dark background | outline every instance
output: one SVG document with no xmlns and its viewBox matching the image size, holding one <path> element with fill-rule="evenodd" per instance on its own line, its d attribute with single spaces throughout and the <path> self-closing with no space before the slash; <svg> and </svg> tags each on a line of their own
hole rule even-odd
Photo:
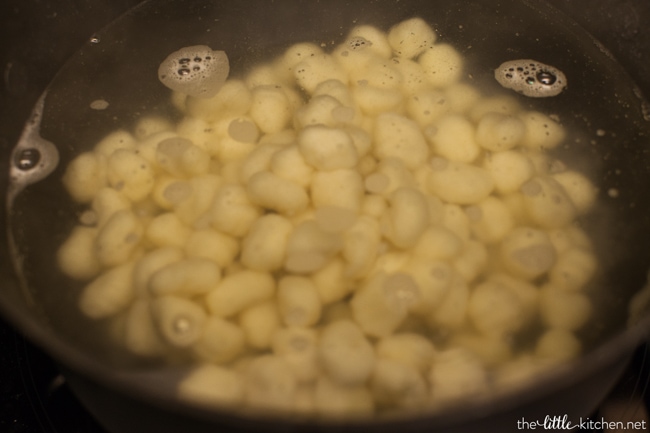
<svg viewBox="0 0 650 433">
<path fill-rule="evenodd" d="M 139 1 L 135 0 L 59 0 L 55 2 L 43 0 L 1 0 L 0 5 L 0 119 L 0 149 L 6 151 L 18 140 L 23 124 L 39 95 L 51 80 L 60 65 L 81 47 L 93 34 Z M 99 433 L 103 431 L 84 410 L 71 393 L 51 360 L 27 341 L 8 324 L 0 319 L 0 433 Z M 551 4 L 564 11 L 572 17 L 606 47 L 637 83 L 646 97 L 650 95 L 650 28 L 647 24 L 650 19 L 650 0 L 546 0 Z M 642 399 L 637 398 L 645 392 L 648 381 L 647 347 L 642 346 L 608 402 L 627 402 L 627 412 L 641 411 Z M 600 410 L 609 417 L 610 406 L 604 407 Z M 1 172 L 7 173 L 6 161 L 2 161 Z"/>
</svg>

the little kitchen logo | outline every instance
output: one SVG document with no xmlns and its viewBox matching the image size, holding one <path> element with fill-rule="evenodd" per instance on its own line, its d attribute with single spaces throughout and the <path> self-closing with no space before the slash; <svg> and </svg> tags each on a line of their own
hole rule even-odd
<svg viewBox="0 0 650 433">
<path fill-rule="evenodd" d="M 604 418 L 593 420 L 589 418 L 584 419 L 580 417 L 579 421 L 570 421 L 567 415 L 551 416 L 547 415 L 543 420 L 527 420 L 523 417 L 517 421 L 517 428 L 520 430 L 583 430 L 591 431 L 598 430 L 637 430 L 646 431 L 647 427 L 646 420 L 638 421 L 606 421 Z"/>
</svg>

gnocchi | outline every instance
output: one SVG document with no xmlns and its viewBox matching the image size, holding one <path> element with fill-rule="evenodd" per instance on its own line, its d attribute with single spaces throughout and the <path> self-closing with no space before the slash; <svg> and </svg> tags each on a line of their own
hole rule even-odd
<svg viewBox="0 0 650 433">
<path fill-rule="evenodd" d="M 539 366 L 572 360 L 584 350 L 577 336 L 595 313 L 587 289 L 596 276 L 599 263 L 587 236 L 573 222 L 594 207 L 598 191 L 586 175 L 572 169 L 554 170 L 548 152 L 564 143 L 567 133 L 557 117 L 523 108 L 513 97 L 486 96 L 464 79 L 464 58 L 424 20 L 414 16 L 384 31 L 368 25 L 357 26 L 332 50 L 312 43 L 296 43 L 273 61 L 258 65 L 245 75 L 227 79 L 217 93 L 206 99 L 174 92 L 171 99 L 181 118 L 176 124 L 159 117 L 142 117 L 131 132 L 120 128 L 69 163 L 62 181 L 73 200 L 89 208 L 57 252 L 60 271 L 83 284 L 78 297 L 78 309 L 91 320 L 102 320 L 120 330 L 110 335 L 133 356 L 165 362 L 192 364 L 177 390 L 182 397 L 203 405 L 341 417 L 434 409 L 501 389 L 514 371 L 533 374 Z M 519 337 L 532 339 L 524 348 L 513 344 Z"/>
</svg>

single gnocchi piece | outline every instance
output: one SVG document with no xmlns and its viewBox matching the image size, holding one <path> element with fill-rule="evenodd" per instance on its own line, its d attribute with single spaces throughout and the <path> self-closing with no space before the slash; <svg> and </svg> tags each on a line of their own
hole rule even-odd
<svg viewBox="0 0 650 433">
<path fill-rule="evenodd" d="M 158 247 L 174 247 L 181 248 L 186 244 L 187 240 L 191 233 L 191 229 L 180 219 L 176 213 L 168 212 L 157 216 L 150 221 L 144 232 L 144 236 L 148 242 Z"/>
<path fill-rule="evenodd" d="M 363 66 L 356 67 L 350 71 L 350 80 L 359 84 L 373 88 L 380 89 L 399 89 L 402 82 L 402 76 L 392 60 L 383 59 L 378 57 L 374 57 L 369 59 Z"/>
<path fill-rule="evenodd" d="M 357 151 L 350 136 L 344 130 L 336 128 L 331 128 L 321 125 L 305 127 L 300 133 L 298 140 L 298 146 L 305 161 L 318 170 L 326 170 L 349 169 L 354 168 L 358 161 L 358 156 Z"/>
<path fill-rule="evenodd" d="M 379 359 L 383 359 L 409 366 L 424 375 L 428 372 L 436 352 L 436 350 L 432 343 L 425 337 L 419 334 L 411 333 L 398 333 L 378 340 L 376 347 L 376 352 Z"/>
<path fill-rule="evenodd" d="M 564 189 L 558 182 L 551 177 L 545 176 L 536 176 L 521 186 L 521 190 L 524 199 L 523 203 L 530 219 L 542 227 L 550 229 L 560 228 L 567 225 L 576 219 L 577 211 L 574 205 Z"/>
<path fill-rule="evenodd" d="M 584 175 L 576 171 L 565 171 L 560 173 L 554 174 L 552 176 L 563 188 L 578 212 L 582 214 L 590 210 L 596 202 L 597 196 L 597 189 L 589 179 Z"/>
<path fill-rule="evenodd" d="M 151 300 L 151 306 L 152 316 L 157 329 L 160 334 L 167 343 L 175 347 L 185 348 L 191 346 L 201 337 L 207 316 L 205 310 L 197 303 L 191 300 L 175 296 L 162 296 Z"/>
<path fill-rule="evenodd" d="M 413 368 L 407 365 L 389 360 L 379 358 L 370 380 L 370 388 L 375 398 L 375 400 L 381 407 L 411 409 L 421 408 L 426 404 L 428 391 L 428 387 L 423 375 Z"/>
<path fill-rule="evenodd" d="M 317 332 L 312 328 L 294 327 L 290 327 L 292 326 L 276 330 L 273 336 L 271 347 L 274 354 L 284 359 L 291 367 L 296 376 L 297 380 L 302 383 L 310 383 L 317 379 L 320 373 L 320 369 L 318 359 L 318 342 L 319 338 Z"/>
<path fill-rule="evenodd" d="M 408 188 L 400 188 L 391 194 L 389 198 L 389 208 L 381 219 L 381 226 L 382 232 L 396 247 L 405 249 L 414 246 L 422 234 L 427 229 L 429 222 L 429 207 L 423 194 L 416 189 Z"/>
<path fill-rule="evenodd" d="M 507 115 L 499 113 L 488 113 L 482 117 L 478 124 L 476 132 L 476 139 L 479 145 L 484 149 L 494 152 L 500 152 L 512 149 L 520 144 L 523 140 L 526 131 L 524 122 L 519 118 L 511 115 Z"/>
<path fill-rule="evenodd" d="M 253 203 L 261 207 L 274 210 L 286 215 L 293 215 L 306 209 L 309 204 L 309 197 L 303 186 L 286 179 L 280 177 L 268 171 L 262 171 L 253 175 L 249 180 L 246 189 L 250 199 Z"/>
<path fill-rule="evenodd" d="M 133 268 L 133 263 L 127 263 L 111 269 L 99 276 L 83 289 L 79 299 L 79 309 L 88 317 L 94 319 L 103 319 L 117 314 L 124 310 L 130 305 L 134 298 L 134 288 L 131 276 Z"/>
<path fill-rule="evenodd" d="M 209 211 L 211 225 L 217 230 L 236 237 L 240 237 L 246 234 L 249 230 L 251 226 L 261 215 L 261 210 L 251 202 L 246 192 L 245 188 L 237 184 L 225 184 L 216 193 L 212 206 Z"/>
<path fill-rule="evenodd" d="M 438 88 L 443 88 L 451 85 L 457 82 L 461 77 L 463 70 L 463 60 L 457 50 L 448 44 L 442 43 L 438 43 L 428 48 L 419 56 L 418 61 L 425 71 L 429 82 L 434 86 Z"/>
<path fill-rule="evenodd" d="M 536 150 L 549 150 L 555 148 L 563 142 L 566 136 L 565 130 L 559 123 L 542 113 L 534 111 L 524 113 L 519 116 L 525 126 L 525 133 L 523 137 L 522 144 L 527 147 Z"/>
<path fill-rule="evenodd" d="M 466 205 L 478 203 L 488 197 L 494 188 L 494 182 L 488 171 L 480 167 L 460 162 L 451 161 L 438 157 L 434 157 L 431 162 L 431 169 L 428 180 L 427 186 L 429 191 L 448 203 Z"/>
<path fill-rule="evenodd" d="M 346 274 L 346 265 L 342 259 L 338 258 L 334 258 L 323 267 L 312 274 L 312 278 L 316 286 L 320 298 L 323 305 L 327 305 L 339 301 L 343 299 L 354 290 L 355 284 Z"/>
<path fill-rule="evenodd" d="M 233 263 L 239 253 L 240 247 L 239 242 L 233 237 L 210 228 L 202 230 L 194 230 L 188 237 L 184 249 L 186 256 L 190 258 L 199 258 L 211 260 L 223 269 Z"/>
<path fill-rule="evenodd" d="M 365 333 L 374 337 L 384 337 L 393 333 L 407 316 L 409 307 L 417 304 L 420 299 L 420 289 L 412 277 L 406 273 L 395 273 L 388 275 L 379 273 L 367 281 L 355 294 L 350 303 L 354 319 Z"/>
<path fill-rule="evenodd" d="M 153 313 L 149 299 L 136 299 L 126 313 L 123 334 L 123 344 L 129 352 L 141 357 L 148 358 L 155 358 L 162 357 L 170 347 L 157 328 L 153 317 Z"/>
<path fill-rule="evenodd" d="M 249 232 L 242 241 L 241 260 L 243 264 L 251 269 L 259 271 L 271 271 L 279 269 L 283 266 L 286 257 L 287 247 L 289 236 L 293 228 L 292 224 L 288 219 L 276 214 L 266 214 L 258 219 L 253 223 Z"/>
<path fill-rule="evenodd" d="M 488 391 L 488 378 L 485 370 L 478 359 L 468 351 L 461 349 L 448 349 L 437 354 L 429 373 L 430 392 L 432 400 L 438 404 L 446 404 L 468 399 L 477 398 Z"/>
<path fill-rule="evenodd" d="M 394 26 L 389 30 L 387 38 L 390 45 L 396 55 L 401 58 L 411 59 L 416 57 L 424 50 L 431 47 L 436 40 L 436 35 L 433 29 L 421 18 L 413 18 L 405 20 Z"/>
<path fill-rule="evenodd" d="M 311 279 L 306 277 L 288 275 L 279 280 L 278 285 L 278 306 L 282 320 L 286 326 L 300 326 L 305 327 L 314 326 L 320 318 L 321 314 L 321 303 L 317 287 Z"/>
<path fill-rule="evenodd" d="M 535 347 L 535 355 L 544 360 L 550 360 L 556 362 L 565 362 L 575 358 L 582 353 L 582 344 L 574 333 L 565 330 L 557 329 L 552 329 L 545 332 L 538 340 Z"/>
<path fill-rule="evenodd" d="M 252 360 L 246 368 L 245 391 L 246 402 L 255 408 L 268 411 L 288 411 L 292 409 L 295 399 L 295 394 L 297 390 L 297 379 L 289 363 L 280 357 L 275 355 L 262 355 Z"/>
<path fill-rule="evenodd" d="M 140 297 L 145 297 L 149 292 L 149 283 L 152 276 L 158 271 L 166 267 L 183 259 L 184 255 L 182 251 L 178 248 L 172 247 L 164 247 L 152 250 L 146 253 L 140 258 L 135 263 L 132 275 L 133 282 L 136 293 Z"/>
<path fill-rule="evenodd" d="M 468 284 L 461 278 L 456 277 L 452 282 L 447 294 L 436 308 L 429 316 L 426 321 L 431 330 L 435 331 L 441 329 L 449 331 L 456 331 L 467 325 L 468 307 L 470 292 Z"/>
<path fill-rule="evenodd" d="M 193 369 L 179 384 L 178 389 L 178 393 L 181 398 L 203 405 L 211 407 L 232 407 L 240 405 L 244 400 L 244 381 L 239 374 L 227 368 L 210 364 L 203 364 Z"/>
<path fill-rule="evenodd" d="M 246 85 L 242 80 L 228 79 L 223 85 L 217 94 L 211 98 L 188 97 L 186 101 L 186 106 L 187 112 L 190 116 L 204 120 L 207 122 L 213 122 L 226 115 L 231 116 L 245 115 L 250 110 L 252 103 L 252 94 Z"/>
<path fill-rule="evenodd" d="M 281 326 L 281 318 L 278 309 L 277 303 L 273 300 L 258 303 L 249 307 L 239 314 L 239 324 L 244 332 L 248 346 L 255 349 L 262 350 L 270 348 L 274 334 Z"/>
<path fill-rule="evenodd" d="M 380 194 L 387 197 L 400 188 L 416 188 L 416 183 L 412 171 L 407 168 L 400 158 L 389 157 L 380 160 L 373 172 L 365 177 L 364 182 L 365 187 L 368 192 L 376 194 Z"/>
<path fill-rule="evenodd" d="M 549 272 L 549 282 L 555 287 L 566 290 L 579 291 L 584 290 L 586 286 L 592 279 L 595 275 L 598 268 L 598 261 L 594 253 L 583 247 L 570 247 L 558 254 L 556 262 Z"/>
<path fill-rule="evenodd" d="M 399 88 L 380 88 L 368 85 L 365 81 L 361 81 L 358 86 L 353 88 L 352 93 L 354 103 L 358 106 L 362 113 L 368 116 L 377 116 L 385 113 L 398 112 L 402 111 L 404 103 L 402 93 Z"/>
<path fill-rule="evenodd" d="M 450 259 L 456 256 L 462 251 L 463 245 L 463 240 L 453 231 L 441 226 L 431 226 L 423 232 L 418 241 L 413 248 L 413 252 L 414 256 L 427 260 L 443 260 Z"/>
<path fill-rule="evenodd" d="M 547 232 L 530 227 L 517 227 L 505 236 L 500 245 L 500 257 L 503 264 L 507 270 L 515 276 L 530 280 L 540 276 L 549 271 L 556 262 L 557 255 L 549 236 Z"/>
<path fill-rule="evenodd" d="M 256 303 L 268 300 L 272 298 L 275 292 L 275 282 L 272 276 L 268 273 L 249 270 L 244 270 L 225 276 L 221 281 L 211 292 L 207 294 L 205 299 L 208 309 L 211 313 L 220 317 L 231 317 Z"/>
<path fill-rule="evenodd" d="M 69 277 L 79 280 L 87 280 L 97 275 L 101 269 L 101 264 L 96 254 L 95 245 L 98 230 L 92 227 L 76 226 L 73 230 L 64 243 L 59 248 L 57 255 L 57 262 L 61 270 Z"/>
<path fill-rule="evenodd" d="M 305 188 L 310 185 L 312 176 L 314 169 L 308 164 L 297 145 L 291 145 L 276 151 L 271 155 L 269 168 L 271 172 L 281 178 L 295 183 Z"/>
<path fill-rule="evenodd" d="M 217 264 L 210 260 L 199 258 L 188 258 L 168 265 L 157 271 L 152 275 L 149 284 L 149 288 L 152 294 L 159 296 L 162 295 L 186 295 L 190 296 L 204 294 L 216 287 L 221 278 L 221 270 Z"/>
<path fill-rule="evenodd" d="M 358 212 L 364 192 L 363 179 L 357 171 L 352 169 L 340 169 L 329 171 L 320 171 L 314 174 L 311 186 L 311 197 L 312 203 L 315 208 L 319 208 L 325 206 L 334 206 L 347 209 Z"/>
<path fill-rule="evenodd" d="M 534 318 L 524 307 L 522 299 L 508 286 L 495 281 L 487 281 L 476 286 L 472 292 L 469 300 L 468 311 L 471 320 L 475 327 L 484 334 L 498 337 L 505 336 L 511 336 L 522 330 Z"/>
<path fill-rule="evenodd" d="M 93 199 L 91 205 L 92 210 L 95 214 L 96 223 L 95 226 L 99 228 L 103 227 L 108 220 L 117 212 L 132 209 L 132 202 L 121 193 L 112 188 L 106 187 L 99 190 Z"/>
<path fill-rule="evenodd" d="M 108 158 L 106 170 L 106 177 L 108 182 L 112 187 L 121 192 L 129 199 L 136 202 L 145 198 L 152 191 L 154 184 L 154 171 L 149 162 L 134 151 L 123 149 L 118 149 Z"/>
<path fill-rule="evenodd" d="M 105 225 L 99 232 L 95 241 L 95 253 L 98 260 L 103 266 L 109 267 L 126 263 L 132 259 L 133 255 L 142 241 L 144 229 L 142 223 L 132 211 L 124 210 L 116 213 L 109 219 Z"/>
<path fill-rule="evenodd" d="M 308 93 L 312 93 L 316 89 L 319 84 L 329 80 L 338 80 L 346 84 L 348 77 L 344 70 L 330 54 L 320 53 L 307 58 L 295 65 L 293 71 L 298 85 Z"/>
<path fill-rule="evenodd" d="M 432 128 L 435 128 L 435 133 L 426 136 L 432 144 L 432 148 L 436 155 L 451 161 L 466 163 L 471 163 L 478 158 L 481 153 L 481 148 L 477 141 L 478 135 L 472 123 L 462 115 L 456 114 L 447 114 L 442 116 L 432 124 Z"/>
<path fill-rule="evenodd" d="M 439 260 L 431 260 L 415 257 L 407 262 L 403 268 L 403 272 L 410 276 L 416 284 L 418 291 L 418 297 L 411 307 L 410 310 L 416 313 L 425 315 L 430 313 L 440 304 L 447 294 L 451 287 L 451 283 L 455 277 L 454 269 L 447 263 Z"/>
<path fill-rule="evenodd" d="M 234 360 L 242 353 L 245 347 L 245 333 L 240 327 L 230 321 L 217 316 L 209 316 L 206 320 L 201 335 L 192 346 L 192 352 L 201 359 L 207 362 L 218 364 L 225 364 Z"/>
<path fill-rule="evenodd" d="M 259 129 L 264 133 L 276 133 L 285 129 L 292 116 L 292 112 L 289 99 L 281 87 L 269 85 L 264 85 L 253 88 L 252 93 L 252 99 L 249 114 Z"/>
<path fill-rule="evenodd" d="M 476 205 L 467 207 L 465 211 L 469 218 L 471 231 L 478 240 L 487 244 L 492 244 L 499 241 L 511 231 L 515 225 L 515 220 L 507 206 L 504 202 L 495 197 L 490 196 Z"/>
<path fill-rule="evenodd" d="M 379 223 L 373 218 L 362 216 L 356 220 L 354 225 L 345 232 L 341 254 L 346 263 L 346 267 L 345 274 L 351 277 L 356 277 L 366 275 L 373 265 L 377 257 L 379 247 L 381 240 L 381 235 Z"/>
<path fill-rule="evenodd" d="M 417 124 L 412 120 L 400 115 L 392 113 L 378 115 L 375 125 L 374 134 L 375 139 L 374 154 L 377 158 L 382 159 L 390 157 L 400 159 L 409 169 L 413 169 L 424 163 L 428 157 L 429 153 L 428 145 Z"/>
<path fill-rule="evenodd" d="M 86 152 L 79 155 L 69 163 L 63 176 L 63 183 L 67 191 L 75 201 L 82 203 L 88 203 L 93 199 L 99 190 L 108 185 L 107 174 L 107 160 L 108 156 L 99 155 L 93 152 Z"/>
<path fill-rule="evenodd" d="M 483 166 L 489 173 L 494 182 L 495 190 L 501 194 L 507 194 L 519 191 L 522 186 L 535 175 L 535 168 L 532 162 L 522 153 L 516 150 L 506 150 L 499 152 L 493 153 L 486 155 L 483 162 Z"/>
<path fill-rule="evenodd" d="M 438 89 L 427 89 L 412 95 L 406 100 L 406 110 L 410 117 L 418 123 L 424 130 L 424 134 L 426 138 L 432 139 L 437 135 L 438 129 L 435 125 L 435 122 L 445 115 L 450 112 L 451 108 L 445 96 L 444 92 Z"/>
<path fill-rule="evenodd" d="M 156 133 L 168 129 L 167 126 L 160 128 L 165 121 L 163 120 L 159 126 L 153 125 L 158 122 L 156 120 L 149 124 L 149 120 L 154 120 L 151 118 L 147 118 L 150 119 L 145 121 L 149 125 L 143 125 L 147 131 L 142 131 L 136 133 L 137 137 L 125 130 L 120 129 L 110 133 L 100 140 L 93 149 L 96 154 L 101 155 L 107 158 L 114 152 L 119 149 L 123 149 L 132 150 L 135 146 L 136 142 Z M 159 117 L 157 120 L 161 120 Z"/>
<path fill-rule="evenodd" d="M 160 141 L 157 146 L 156 151 L 156 159 L 159 166 L 173 176 L 179 177 L 190 176 L 196 176 L 206 174 L 210 166 L 210 157 L 208 153 L 200 147 L 196 146 L 189 139 L 178 137 L 174 137 Z"/>
<path fill-rule="evenodd" d="M 361 330 L 354 322 L 347 320 L 340 320 L 327 325 L 322 330 L 318 352 L 321 365 L 329 377 L 336 383 L 347 386 L 359 385 L 365 383 L 372 373 L 376 362 L 376 358 L 373 347 L 363 334 Z"/>
<path fill-rule="evenodd" d="M 340 235 L 328 233 L 322 230 L 316 221 L 310 219 L 298 224 L 294 229 L 289 236 L 286 249 L 286 258 L 284 266 L 286 270 L 298 274 L 303 274 L 316 271 L 324 266 L 333 256 L 339 252 L 342 246 L 342 240 Z"/>
<path fill-rule="evenodd" d="M 469 283 L 473 281 L 483 273 L 488 265 L 489 255 L 488 250 L 484 244 L 474 240 L 470 240 L 465 245 L 460 254 L 452 261 L 452 266 L 456 273 Z"/>
<path fill-rule="evenodd" d="M 183 223 L 190 227 L 203 228 L 209 226 L 211 218 L 210 209 L 220 188 L 223 183 L 223 179 L 219 176 L 207 174 L 207 175 L 196 176 L 189 180 L 188 184 L 189 194 L 183 199 L 176 202 L 173 207 L 174 212 Z"/>
</svg>

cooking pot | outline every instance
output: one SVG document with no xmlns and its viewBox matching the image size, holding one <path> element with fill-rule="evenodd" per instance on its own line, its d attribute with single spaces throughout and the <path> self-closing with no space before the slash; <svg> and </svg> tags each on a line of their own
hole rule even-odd
<svg viewBox="0 0 650 433">
<path fill-rule="evenodd" d="M 21 162 L 11 155 L 26 125 L 56 147 L 55 157 L 45 155 L 45 178 L 26 176 L 25 188 L 4 200 L 0 223 L 10 228 L 1 235 L 0 266 L 0 308 L 7 319 L 57 360 L 69 384 L 85 405 L 110 432 L 319 431 L 428 431 L 468 432 L 515 431 L 519 420 L 544 420 L 546 416 L 566 416 L 573 421 L 589 415 L 615 383 L 634 350 L 650 333 L 650 318 L 645 317 L 631 327 L 626 324 L 627 302 L 645 284 L 650 254 L 650 203 L 644 195 L 650 176 L 646 153 L 650 150 L 648 109 L 639 86 L 650 91 L 650 70 L 643 56 L 650 46 L 647 30 L 642 28 L 643 18 L 650 17 L 650 8 L 642 1 L 597 1 L 584 24 L 602 30 L 599 13 L 609 13 L 615 28 L 602 34 L 609 47 L 617 50 L 626 69 L 616 62 L 606 48 L 556 8 L 542 1 L 485 2 L 481 1 L 370 1 L 364 2 L 258 1 L 236 2 L 155 0 L 137 7 L 112 26 L 104 27 L 138 1 L 97 1 L 45 4 L 35 1 L 6 3 L 2 15 L 4 84 L 0 117 L 2 156 L 0 191 L 10 191 L 8 174 Z M 76 292 L 69 281 L 57 274 L 52 257 L 81 210 L 62 194 L 61 177 L 65 163 L 80 151 L 87 150 L 104 134 L 135 119 L 136 111 L 165 113 L 166 91 L 152 74 L 167 54 L 183 46 L 205 44 L 228 52 L 234 74 L 279 53 L 291 43 L 306 40 L 338 41 L 353 24 L 368 23 L 384 28 L 416 14 L 425 18 L 469 59 L 470 79 L 488 88 L 497 89 L 491 73 L 502 61 L 523 58 L 543 59 L 564 71 L 571 84 L 561 96 L 533 103 L 541 110 L 556 113 L 575 135 L 563 154 L 597 178 L 602 206 L 582 223 L 592 231 L 605 234 L 595 239 L 603 269 L 597 303 L 603 316 L 602 329 L 592 329 L 583 337 L 595 343 L 582 358 L 521 391 L 484 402 L 469 403 L 435 415 L 416 415 L 407 419 L 348 422 L 321 422 L 241 416 L 193 406 L 176 399 L 168 381 L 162 380 L 157 371 L 116 365 L 112 352 L 94 341 L 93 332 L 74 309 Z M 95 100 L 108 100 L 110 109 L 99 112 L 87 108 Z M 554 5 L 580 15 L 579 5 L 554 1 Z M 47 87 L 43 111 L 33 111 Z"/>
</svg>

